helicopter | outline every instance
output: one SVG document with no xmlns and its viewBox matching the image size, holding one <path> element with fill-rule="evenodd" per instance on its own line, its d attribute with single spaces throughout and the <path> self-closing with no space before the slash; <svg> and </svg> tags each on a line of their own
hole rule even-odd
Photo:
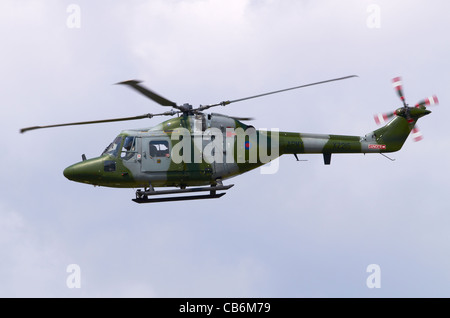
<svg viewBox="0 0 450 318">
<path fill-rule="evenodd" d="M 253 118 L 234 117 L 216 113 L 204 113 L 207 109 L 292 90 L 358 77 L 357 75 L 350 75 L 238 99 L 224 101 L 215 104 L 201 105 L 196 108 L 189 104 L 180 105 L 158 94 L 142 85 L 139 80 L 129 80 L 117 83 L 131 88 L 160 105 L 173 108 L 163 113 L 149 113 L 137 116 L 41 126 L 34 126 L 21 129 L 20 133 L 45 128 L 135 120 L 160 116 L 174 116 L 150 128 L 122 130 L 98 157 L 88 159 L 82 154 L 82 161 L 69 166 L 62 172 L 67 179 L 96 186 L 137 189 L 133 201 L 137 203 L 148 203 L 221 198 L 234 184 L 225 185 L 223 181 L 262 166 L 285 154 L 293 154 L 298 162 L 298 154 L 322 154 L 325 165 L 330 165 L 332 153 L 379 153 L 392 160 L 384 154 L 400 150 L 410 133 L 415 141 L 422 140 L 422 135 L 416 125 L 418 119 L 431 113 L 427 106 L 438 105 L 438 99 L 434 94 L 411 107 L 405 101 L 401 77 L 397 77 L 392 80 L 393 87 L 402 101 L 402 106 L 391 112 L 374 115 L 376 123 L 384 126 L 361 136 L 283 132 L 276 130 L 257 130 L 252 126 L 243 123 Z M 204 191 L 208 194 L 196 194 Z M 162 190 L 154 188 L 167 188 Z"/>
</svg>

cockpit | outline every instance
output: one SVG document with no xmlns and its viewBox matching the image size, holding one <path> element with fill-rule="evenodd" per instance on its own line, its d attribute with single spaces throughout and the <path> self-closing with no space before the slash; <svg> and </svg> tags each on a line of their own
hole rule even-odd
<svg viewBox="0 0 450 318">
<path fill-rule="evenodd" d="M 117 154 L 121 143 L 123 138 L 123 136 L 117 136 L 112 143 L 111 142 L 102 153 L 101 156 L 106 155 L 106 154 L 111 155 L 115 157 L 117 157 Z"/>
<path fill-rule="evenodd" d="M 133 136 L 117 136 L 114 140 L 103 152 L 100 156 L 106 155 L 110 155 L 114 157 L 118 157 L 120 149 L 120 158 L 124 160 L 129 160 L 137 153 L 136 148 L 136 138 Z M 122 143 L 123 140 L 123 145 Z"/>
<path fill-rule="evenodd" d="M 123 147 L 122 145 L 121 155 L 120 155 L 123 160 L 128 160 L 132 158 L 137 152 L 136 145 L 136 138 L 133 136 L 127 136 L 124 138 Z"/>
</svg>

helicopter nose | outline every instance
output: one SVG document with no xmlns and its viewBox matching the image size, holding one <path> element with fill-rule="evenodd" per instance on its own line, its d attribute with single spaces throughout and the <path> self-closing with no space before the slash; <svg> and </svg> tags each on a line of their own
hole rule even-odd
<svg viewBox="0 0 450 318">
<path fill-rule="evenodd" d="M 95 158 L 88 160 L 82 161 L 74 164 L 64 169 L 63 173 L 66 178 L 72 181 L 97 185 L 101 177 L 101 173 L 103 166 L 103 159 L 99 157 L 100 158 Z"/>
<path fill-rule="evenodd" d="M 68 166 L 70 167 L 65 168 L 63 172 L 63 174 L 67 179 L 72 180 L 74 179 L 74 174 L 75 176 L 74 170 L 72 166 Z"/>
</svg>

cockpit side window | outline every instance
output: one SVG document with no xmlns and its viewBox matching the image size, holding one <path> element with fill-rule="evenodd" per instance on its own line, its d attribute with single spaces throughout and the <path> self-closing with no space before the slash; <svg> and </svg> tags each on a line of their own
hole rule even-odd
<svg viewBox="0 0 450 318">
<path fill-rule="evenodd" d="M 119 136 L 114 139 L 114 141 L 103 151 L 102 155 L 108 154 L 116 157 L 118 153 L 119 149 L 121 143 L 123 138 L 122 136 Z"/>
<path fill-rule="evenodd" d="M 121 158 L 124 160 L 128 160 L 132 158 L 136 152 L 135 139 L 135 137 L 133 136 L 127 136 L 124 141 L 121 152 Z"/>
<path fill-rule="evenodd" d="M 149 144 L 149 152 L 151 157 L 168 157 L 170 156 L 169 145 L 168 141 L 160 140 L 151 140 Z"/>
</svg>

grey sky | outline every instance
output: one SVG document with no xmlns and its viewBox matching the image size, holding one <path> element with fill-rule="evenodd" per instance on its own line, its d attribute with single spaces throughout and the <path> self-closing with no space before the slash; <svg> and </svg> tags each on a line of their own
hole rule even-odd
<svg viewBox="0 0 450 318">
<path fill-rule="evenodd" d="M 450 47 L 448 36 L 449 1 L 187 1 L 1 1 L 0 6 L 0 49 L 2 134 L 7 137 L 3 149 L 2 189 L 0 196 L 0 296 L 65 297 L 133 297 L 450 297 L 449 146 L 447 127 Z M 293 156 L 281 157 L 278 174 L 261 175 L 259 169 L 226 181 L 235 185 L 222 199 L 137 206 L 133 201 L 134 189 L 97 188 L 67 181 L 61 171 L 85 156 L 97 157 L 122 129 L 155 126 L 161 119 L 33 131 L 20 136 L 19 129 L 27 126 L 135 115 L 162 111 L 159 106 L 125 87 L 111 84 L 134 78 L 142 80 L 146 86 L 177 103 L 208 104 L 353 74 L 360 77 L 239 103 L 213 110 L 229 115 L 256 117 L 252 124 L 258 128 L 278 128 L 282 131 L 362 135 L 376 128 L 372 115 L 402 106 L 391 85 L 391 78 L 402 75 L 407 102 L 412 104 L 435 93 L 440 102 L 431 115 L 418 122 L 425 139 L 417 144 L 408 140 L 392 162 L 378 155 L 333 155 L 331 166 L 324 166 L 321 156 L 305 155 L 306 162 L 297 162 Z M 81 269 L 81 289 L 69 289 L 66 284 L 68 264 L 78 264 Z M 369 289 L 366 284 L 368 264 L 378 264 L 381 269 L 381 289 Z M 72 2 L 80 7 L 80 28 L 68 28 L 68 7 Z M 370 28 L 366 22 L 374 11 L 366 10 L 374 3 L 380 10 L 380 28 Z"/>
</svg>

